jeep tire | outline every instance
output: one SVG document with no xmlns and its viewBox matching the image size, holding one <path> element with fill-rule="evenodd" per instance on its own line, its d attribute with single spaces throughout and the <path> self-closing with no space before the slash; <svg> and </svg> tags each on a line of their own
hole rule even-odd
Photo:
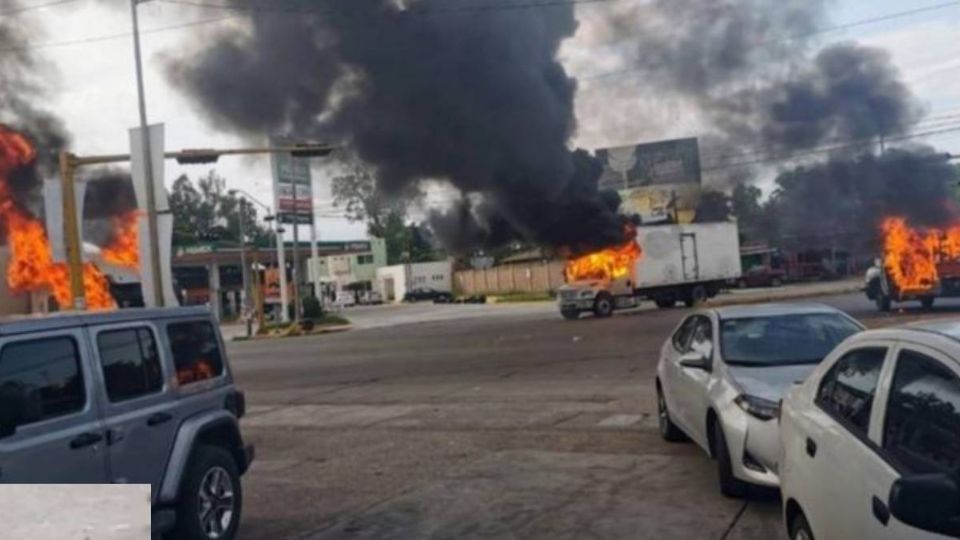
<svg viewBox="0 0 960 540">
<path fill-rule="evenodd" d="M 180 540 L 232 540 L 235 536 L 240 522 L 243 499 L 241 483 L 237 465 L 230 453 L 220 447 L 203 445 L 194 450 L 182 482 L 177 510 L 176 527 L 169 538 Z"/>
</svg>

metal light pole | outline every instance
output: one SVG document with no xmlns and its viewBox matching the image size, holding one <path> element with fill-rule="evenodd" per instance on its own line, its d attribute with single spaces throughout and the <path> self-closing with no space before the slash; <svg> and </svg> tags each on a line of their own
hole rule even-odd
<svg viewBox="0 0 960 540">
<path fill-rule="evenodd" d="M 151 256 L 151 270 L 153 274 L 154 298 L 156 307 L 164 307 L 163 278 L 160 256 L 159 233 L 155 182 L 150 138 L 147 121 L 139 29 L 137 6 L 141 0 L 131 0 L 131 10 L 133 29 L 134 50 L 139 104 L 140 127 L 145 167 L 145 179 L 147 194 L 147 217 L 149 248 Z"/>
<path fill-rule="evenodd" d="M 252 334 L 252 321 L 249 316 L 250 304 L 250 291 L 248 275 L 249 271 L 246 258 L 246 247 L 244 217 L 245 203 L 245 199 L 241 197 L 239 200 L 239 211 L 238 224 L 240 238 L 241 272 L 243 295 L 242 307 L 243 311 L 243 316 L 246 321 L 247 335 L 248 339 Z"/>
</svg>

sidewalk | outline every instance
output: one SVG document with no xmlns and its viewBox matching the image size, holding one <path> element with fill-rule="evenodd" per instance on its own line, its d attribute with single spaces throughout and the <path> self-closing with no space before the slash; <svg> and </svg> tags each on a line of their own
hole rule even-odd
<svg viewBox="0 0 960 540">
<path fill-rule="evenodd" d="M 863 282 L 862 278 L 850 278 L 844 280 L 824 282 L 803 283 L 787 285 L 780 287 L 741 289 L 734 289 L 721 294 L 710 302 L 716 305 L 729 305 L 798 300 L 816 297 L 857 292 L 862 290 Z"/>
</svg>

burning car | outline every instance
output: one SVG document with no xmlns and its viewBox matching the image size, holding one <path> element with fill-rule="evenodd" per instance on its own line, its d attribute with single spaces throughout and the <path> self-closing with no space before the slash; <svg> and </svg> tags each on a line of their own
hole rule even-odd
<svg viewBox="0 0 960 540">
<path fill-rule="evenodd" d="M 919 301 L 924 308 L 931 308 L 937 297 L 960 297 L 960 223 L 942 228 L 933 227 L 923 228 L 910 226 L 904 218 L 891 217 L 884 220 L 881 229 L 883 253 L 876 265 L 867 272 L 865 290 L 868 298 L 874 301 L 879 311 L 889 311 L 893 302 Z"/>
</svg>

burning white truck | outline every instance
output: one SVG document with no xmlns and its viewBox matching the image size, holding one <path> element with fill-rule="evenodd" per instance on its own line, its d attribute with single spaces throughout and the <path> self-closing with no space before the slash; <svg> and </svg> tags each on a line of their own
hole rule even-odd
<svg viewBox="0 0 960 540">
<path fill-rule="evenodd" d="M 616 310 L 636 307 L 643 298 L 653 300 L 660 309 L 672 307 L 679 301 L 690 307 L 699 304 L 716 295 L 728 281 L 739 278 L 742 272 L 740 260 L 738 231 L 735 223 L 710 223 L 704 224 L 644 226 L 634 228 L 631 240 L 619 247 L 609 248 L 572 259 L 566 264 L 565 275 L 567 283 L 558 290 L 558 306 L 564 319 L 576 319 L 584 312 L 592 312 L 599 317 L 608 317 Z"/>
</svg>

